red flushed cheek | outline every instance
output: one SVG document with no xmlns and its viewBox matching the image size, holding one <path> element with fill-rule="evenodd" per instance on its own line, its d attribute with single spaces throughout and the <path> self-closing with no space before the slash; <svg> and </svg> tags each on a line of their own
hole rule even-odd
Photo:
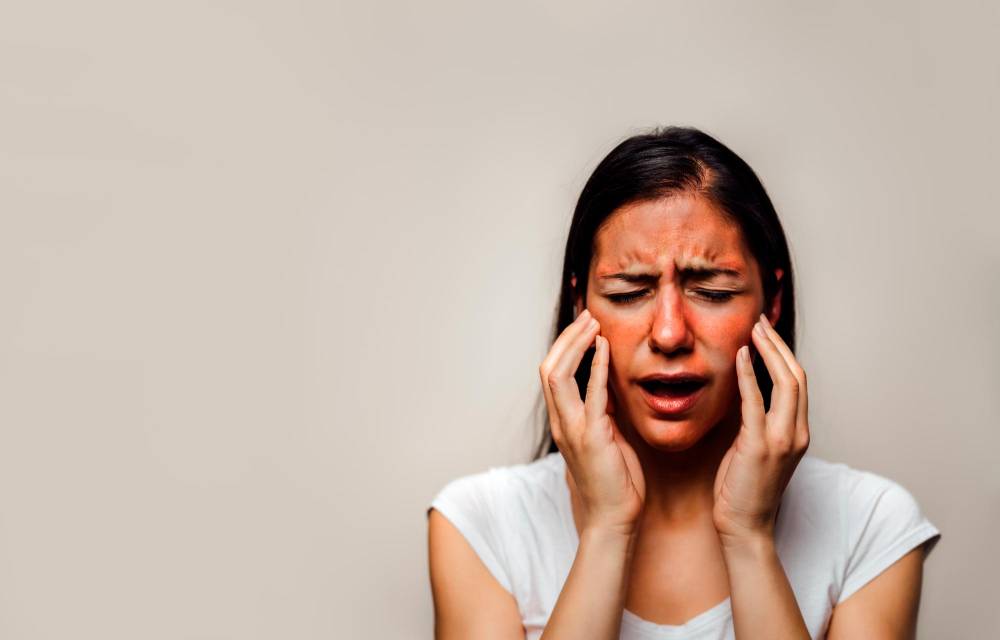
<svg viewBox="0 0 1000 640">
<path fill-rule="evenodd" d="M 752 325 L 743 314 L 716 318 L 701 327 L 700 333 L 708 342 L 702 345 L 707 347 L 705 355 L 706 359 L 711 359 L 711 366 L 717 372 L 727 372 L 734 367 L 736 355 L 740 347 L 746 344 L 752 344 L 750 336 Z"/>
<path fill-rule="evenodd" d="M 644 338 L 642 330 L 626 325 L 611 325 L 602 323 L 600 334 L 609 341 L 610 355 L 609 382 L 621 390 L 629 383 L 628 376 L 632 366 L 635 355 Z"/>
</svg>

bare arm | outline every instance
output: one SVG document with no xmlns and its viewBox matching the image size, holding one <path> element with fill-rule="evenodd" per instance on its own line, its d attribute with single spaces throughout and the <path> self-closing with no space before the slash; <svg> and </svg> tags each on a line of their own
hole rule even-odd
<svg viewBox="0 0 1000 640">
<path fill-rule="evenodd" d="M 758 540 L 744 544 L 729 546 L 723 545 L 723 553 L 729 575 L 734 628 L 736 638 L 772 638 L 809 640 L 810 636 L 792 589 L 778 557 L 772 538 L 763 537 Z M 871 637 L 864 633 L 861 637 Z"/>
<path fill-rule="evenodd" d="M 495 579 L 460 532 L 435 508 L 429 515 L 429 566 L 435 613 L 435 639 L 440 640 L 472 638 L 492 640 L 523 640 L 525 635 L 516 601 Z M 634 539 L 619 532 L 583 531 L 573 565 L 542 635 L 543 640 L 575 639 L 586 640 L 609 640 L 619 637 Z"/>
<path fill-rule="evenodd" d="M 861 637 L 877 640 L 913 640 L 916 636 L 916 629 L 922 582 L 922 574 L 925 549 L 923 545 L 911 551 L 833 609 L 827 640 L 842 640 Z"/>
<path fill-rule="evenodd" d="M 429 567 L 435 615 L 435 640 L 456 640 L 470 638 L 489 640 L 523 640 L 525 635 L 516 601 L 495 579 L 457 528 L 436 509 L 432 509 L 429 515 Z"/>
<path fill-rule="evenodd" d="M 580 544 L 573 565 L 542 635 L 541 640 L 611 640 L 619 637 L 634 546 L 634 536 L 608 531 L 586 531 L 581 534 Z"/>
</svg>

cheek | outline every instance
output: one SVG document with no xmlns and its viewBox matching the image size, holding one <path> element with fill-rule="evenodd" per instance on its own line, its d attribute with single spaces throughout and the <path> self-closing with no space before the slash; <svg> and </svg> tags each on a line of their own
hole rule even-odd
<svg viewBox="0 0 1000 640">
<path fill-rule="evenodd" d="M 630 369 L 631 362 L 637 350 L 637 346 L 642 339 L 642 331 L 620 324 L 607 327 L 602 323 L 601 335 L 609 341 L 610 365 L 609 378 L 616 380 L 624 376 Z"/>
<path fill-rule="evenodd" d="M 703 335 L 710 336 L 709 350 L 713 359 L 712 366 L 719 370 L 732 368 L 735 376 L 735 360 L 738 349 L 742 346 L 748 344 L 752 345 L 751 332 L 755 319 L 748 319 L 745 314 L 734 314 L 729 316 L 714 318 L 703 326 Z"/>
</svg>

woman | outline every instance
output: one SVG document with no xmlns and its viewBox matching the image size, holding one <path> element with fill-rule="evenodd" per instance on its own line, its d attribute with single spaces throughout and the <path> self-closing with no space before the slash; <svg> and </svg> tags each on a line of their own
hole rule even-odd
<svg viewBox="0 0 1000 640">
<path fill-rule="evenodd" d="M 915 632 L 924 558 L 941 536 L 909 492 L 887 478 L 805 455 L 809 440 L 806 375 L 794 355 L 795 319 L 793 277 L 785 235 L 769 197 L 752 169 L 726 146 L 697 129 L 672 127 L 625 139 L 598 166 L 581 192 L 569 233 L 554 343 L 539 368 L 552 445 L 532 463 L 497 468 L 451 481 L 436 497 L 428 510 L 430 566 L 438 638 L 860 638 L 911 638 Z"/>
</svg>

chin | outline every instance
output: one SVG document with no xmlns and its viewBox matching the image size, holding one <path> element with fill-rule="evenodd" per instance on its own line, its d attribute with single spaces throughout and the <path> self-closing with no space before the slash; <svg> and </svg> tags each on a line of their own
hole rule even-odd
<svg viewBox="0 0 1000 640">
<path fill-rule="evenodd" d="M 680 452 L 695 446 L 711 430 L 710 426 L 695 418 L 690 418 L 682 420 L 670 420 L 660 419 L 650 416 L 646 416 L 637 425 L 637 433 L 650 447 L 667 452 Z"/>
</svg>

